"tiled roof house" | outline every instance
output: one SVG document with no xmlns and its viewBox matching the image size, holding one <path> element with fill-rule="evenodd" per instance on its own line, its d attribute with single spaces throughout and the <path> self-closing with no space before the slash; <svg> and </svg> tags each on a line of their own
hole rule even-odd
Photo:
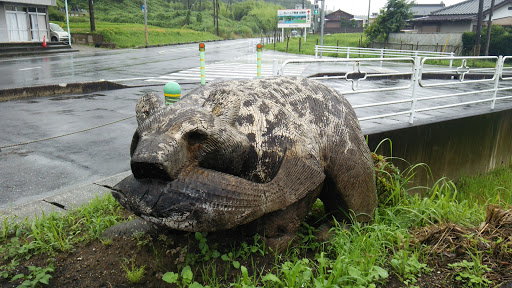
<svg viewBox="0 0 512 288">
<path fill-rule="evenodd" d="M 427 16 L 421 17 L 411 20 L 414 25 L 414 30 L 420 33 L 424 33 L 441 32 L 445 33 L 474 31 L 476 26 L 479 0 L 469 0 L 435 11 L 434 11 Z M 491 23 L 506 26 L 512 26 L 512 0 L 495 0 L 495 5 Z M 483 20 L 486 24 L 490 10 L 491 0 L 484 0 L 483 11 Z"/>
</svg>

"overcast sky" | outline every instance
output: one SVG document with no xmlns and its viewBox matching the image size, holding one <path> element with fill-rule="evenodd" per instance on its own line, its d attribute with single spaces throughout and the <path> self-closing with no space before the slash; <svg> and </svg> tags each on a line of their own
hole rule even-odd
<svg viewBox="0 0 512 288">
<path fill-rule="evenodd" d="M 340 9 L 351 14 L 356 15 L 368 15 L 368 0 L 325 0 L 326 10 L 336 10 Z M 378 13 L 382 7 L 386 4 L 387 0 L 371 0 L 370 7 L 371 13 Z M 442 0 L 416 0 L 416 4 L 439 4 Z M 465 0 L 443 0 L 446 6 L 449 6 L 463 1 Z M 310 1 L 313 3 L 313 0 Z M 318 3 L 321 5 L 321 2 Z"/>
</svg>

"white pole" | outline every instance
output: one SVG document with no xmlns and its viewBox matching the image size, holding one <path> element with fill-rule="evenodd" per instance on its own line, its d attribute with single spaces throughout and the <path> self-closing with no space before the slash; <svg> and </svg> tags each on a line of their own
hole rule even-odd
<svg viewBox="0 0 512 288">
<path fill-rule="evenodd" d="M 144 16 L 145 32 L 145 46 L 147 49 L 148 45 L 148 38 L 147 21 L 147 7 L 146 0 L 144 0 Z"/>
<path fill-rule="evenodd" d="M 325 11 L 325 0 L 322 0 L 322 4 L 321 19 L 321 33 L 320 46 L 323 47 L 323 41 L 324 29 Z M 320 58 L 322 58 L 322 50 L 320 50 Z"/>
<path fill-rule="evenodd" d="M 69 18 L 68 9 L 67 0 L 65 0 L 65 4 L 66 16 L 67 23 L 68 37 L 69 37 L 68 42 L 68 44 L 71 48 L 71 37 L 69 25 Z"/>
</svg>

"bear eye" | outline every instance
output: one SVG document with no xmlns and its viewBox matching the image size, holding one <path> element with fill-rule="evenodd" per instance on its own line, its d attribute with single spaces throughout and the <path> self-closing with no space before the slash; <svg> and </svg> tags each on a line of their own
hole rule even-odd
<svg viewBox="0 0 512 288">
<path fill-rule="evenodd" d="M 204 131 L 198 130 L 194 130 L 189 132 L 185 135 L 185 138 L 189 145 L 194 145 L 199 144 L 206 140 L 208 137 L 207 133 Z"/>
</svg>

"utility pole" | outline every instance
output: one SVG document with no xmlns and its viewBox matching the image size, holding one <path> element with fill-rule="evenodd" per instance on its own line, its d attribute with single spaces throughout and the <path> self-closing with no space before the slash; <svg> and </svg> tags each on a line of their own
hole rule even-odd
<svg viewBox="0 0 512 288">
<path fill-rule="evenodd" d="M 371 0 L 367 0 L 369 1 L 368 8 L 368 12 L 367 25 L 366 23 L 367 27 L 368 27 L 370 23 L 370 10 Z"/>
<path fill-rule="evenodd" d="M 148 37 L 147 20 L 147 7 L 146 0 L 144 0 L 144 16 L 145 32 L 145 46 L 147 49 L 148 45 Z"/>
<path fill-rule="evenodd" d="M 95 31 L 95 27 L 94 14 L 93 4 L 93 0 L 89 0 L 89 7 L 90 23 L 90 28 L 91 32 Z"/>
<path fill-rule="evenodd" d="M 478 56 L 480 55 L 481 37 L 482 22 L 483 14 L 483 1 L 485 0 L 479 0 L 479 5 L 477 23 L 477 28 L 475 40 L 476 50 L 475 48 L 474 56 Z"/>
<path fill-rule="evenodd" d="M 490 39 L 492 27 L 492 19 L 495 2 L 495 0 L 491 0 L 491 5 L 490 10 L 488 15 L 487 28 L 486 38 L 485 47 L 485 56 L 488 56 L 490 43 Z"/>
<path fill-rule="evenodd" d="M 216 29 L 216 33 L 218 37 L 219 35 L 219 13 L 220 9 L 219 0 L 216 0 L 216 13 L 217 21 L 216 26 L 217 24 Z"/>
<path fill-rule="evenodd" d="M 320 46 L 323 46 L 324 27 L 325 15 L 325 0 L 322 0 L 321 18 L 320 24 L 321 26 L 321 33 Z M 320 58 L 322 58 L 322 50 L 320 50 Z"/>
<path fill-rule="evenodd" d="M 213 4 L 212 3 L 213 7 L 213 24 L 215 28 L 216 22 L 216 0 L 212 0 Z"/>
</svg>

